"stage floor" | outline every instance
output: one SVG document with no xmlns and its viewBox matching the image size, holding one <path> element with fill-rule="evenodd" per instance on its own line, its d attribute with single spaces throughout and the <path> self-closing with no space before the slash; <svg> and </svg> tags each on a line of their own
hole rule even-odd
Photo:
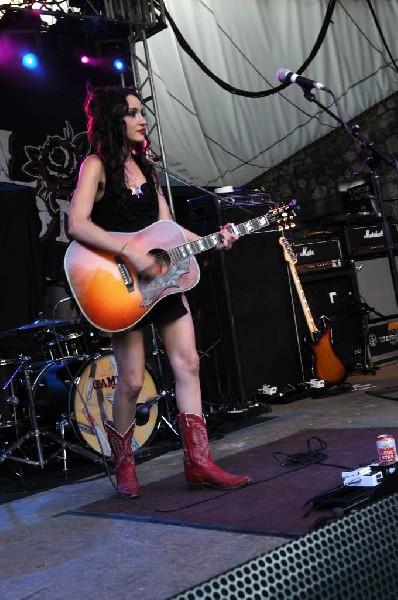
<svg viewBox="0 0 398 600">
<path fill-rule="evenodd" d="M 78 514 L 79 507 L 107 498 L 113 492 L 108 478 L 103 478 L 66 485 L 0 505 L 0 539 L 2 559 L 0 565 L 0 597 L 9 600 L 21 600 L 29 597 L 44 600 L 135 600 L 164 600 L 247 561 L 291 541 L 289 537 L 215 530 L 118 518 Z M 271 405 L 273 418 L 229 433 L 222 438 L 211 442 L 213 458 L 220 459 L 281 439 L 303 430 L 309 430 L 322 439 L 322 429 L 353 429 L 353 444 L 355 429 L 380 428 L 379 433 L 388 433 L 398 422 L 397 394 L 392 394 L 392 399 L 374 395 L 381 390 L 398 385 L 398 364 L 381 367 L 374 375 L 350 375 L 348 382 L 359 388 L 340 395 L 317 398 L 306 398 L 289 403 Z M 175 450 L 138 465 L 137 469 L 141 486 L 178 474 L 182 469 L 182 450 Z M 145 505 L 145 490 L 139 500 Z"/>
</svg>

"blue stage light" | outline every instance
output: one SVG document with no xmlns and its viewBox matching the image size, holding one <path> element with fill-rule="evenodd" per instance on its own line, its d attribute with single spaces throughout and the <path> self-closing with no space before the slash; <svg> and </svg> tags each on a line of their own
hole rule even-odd
<svg viewBox="0 0 398 600">
<path fill-rule="evenodd" d="M 114 68 L 117 72 L 124 72 L 125 68 L 125 62 L 120 59 L 115 59 L 113 64 Z"/>
<path fill-rule="evenodd" d="M 37 69 L 39 65 L 38 57 L 35 54 L 31 53 L 26 53 L 22 58 L 22 64 L 26 69 L 33 70 Z"/>
</svg>

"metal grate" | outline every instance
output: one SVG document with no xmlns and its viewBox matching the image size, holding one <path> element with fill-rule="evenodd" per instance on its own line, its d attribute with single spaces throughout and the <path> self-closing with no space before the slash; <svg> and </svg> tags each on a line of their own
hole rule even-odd
<svg viewBox="0 0 398 600">
<path fill-rule="evenodd" d="M 268 599 L 279 600 L 370 600 L 383 598 L 398 598 L 398 495 L 394 495 L 357 512 L 333 522 L 322 528 L 271 552 L 263 555 L 176 596 L 172 600 L 224 599 L 237 600 L 241 599 L 260 600 Z"/>
</svg>

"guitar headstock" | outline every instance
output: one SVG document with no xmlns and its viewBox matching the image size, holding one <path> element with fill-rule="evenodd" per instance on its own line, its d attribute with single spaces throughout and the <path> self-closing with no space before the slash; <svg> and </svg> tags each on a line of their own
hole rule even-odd
<svg viewBox="0 0 398 600">
<path fill-rule="evenodd" d="M 283 249 L 284 255 L 285 260 L 290 263 L 292 264 L 296 264 L 297 262 L 297 257 L 290 245 L 288 241 L 285 237 L 281 236 L 278 240 Z"/>
<path fill-rule="evenodd" d="M 272 209 L 267 213 L 267 217 L 277 224 L 279 229 L 282 230 L 292 228 L 296 226 L 294 222 L 294 218 L 296 217 L 296 213 L 294 209 L 296 208 L 296 201 L 292 200 L 289 204 L 278 207 Z"/>
</svg>

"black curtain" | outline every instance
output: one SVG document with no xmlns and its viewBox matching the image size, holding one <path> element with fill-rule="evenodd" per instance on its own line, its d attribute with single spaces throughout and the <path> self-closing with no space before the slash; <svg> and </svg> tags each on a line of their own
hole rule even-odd
<svg viewBox="0 0 398 600">
<path fill-rule="evenodd" d="M 40 224 L 36 206 L 34 189 L 8 184 L 1 184 L 0 193 L 0 331 L 10 330 L 29 323 L 37 319 L 43 305 L 44 282 L 39 240 Z M 33 340 L 33 334 L 25 333 L 0 337 L 0 358 L 9 358 L 29 349 Z"/>
</svg>

